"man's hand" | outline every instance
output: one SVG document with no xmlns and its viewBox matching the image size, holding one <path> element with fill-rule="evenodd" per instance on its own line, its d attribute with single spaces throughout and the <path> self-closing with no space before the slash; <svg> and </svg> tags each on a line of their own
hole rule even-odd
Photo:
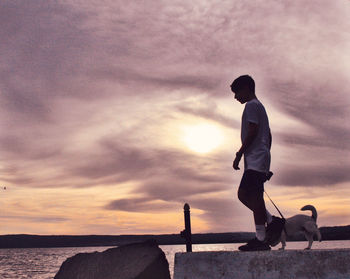
<svg viewBox="0 0 350 279">
<path fill-rule="evenodd" d="M 245 138 L 240 149 L 239 150 L 236 154 L 236 157 L 234 161 L 233 162 L 233 167 L 235 170 L 239 170 L 239 163 L 241 159 L 242 156 L 251 144 L 252 144 L 258 133 L 259 125 L 255 123 L 251 122 L 249 122 L 248 130 L 248 134 Z"/>
<path fill-rule="evenodd" d="M 238 152 L 236 153 L 236 157 L 233 162 L 233 168 L 236 170 L 240 170 L 239 165 L 240 159 L 241 161 L 242 154 Z"/>
</svg>

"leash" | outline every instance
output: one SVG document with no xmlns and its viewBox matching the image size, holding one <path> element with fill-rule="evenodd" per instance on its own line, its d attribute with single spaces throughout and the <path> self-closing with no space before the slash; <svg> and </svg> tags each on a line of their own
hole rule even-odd
<svg viewBox="0 0 350 279">
<path fill-rule="evenodd" d="M 267 196 L 276 209 L 279 213 L 281 215 L 282 219 L 286 219 L 284 217 L 278 208 L 272 200 L 268 194 L 265 190 L 264 188 L 264 191 Z M 273 172 L 269 171 L 266 175 L 266 180 L 264 181 L 266 181 L 270 180 L 273 175 Z"/>
<path fill-rule="evenodd" d="M 283 222 L 283 230 L 288 237 L 288 234 L 285 226 L 285 222 L 286 220 L 281 212 L 273 201 L 265 190 L 264 188 L 264 192 L 267 196 L 278 212 L 282 218 Z M 271 176 L 272 178 L 273 173 L 270 171 L 269 171 L 266 177 L 266 180 L 270 180 Z"/>
<path fill-rule="evenodd" d="M 281 215 L 282 219 L 286 219 L 284 217 L 276 205 L 272 200 L 266 191 L 264 190 L 265 193 L 271 202 L 279 213 Z"/>
</svg>

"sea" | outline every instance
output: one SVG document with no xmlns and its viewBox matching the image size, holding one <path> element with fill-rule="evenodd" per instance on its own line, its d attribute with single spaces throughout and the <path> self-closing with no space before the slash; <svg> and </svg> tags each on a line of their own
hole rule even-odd
<svg viewBox="0 0 350 279">
<path fill-rule="evenodd" d="M 100 252 L 113 247 L 69 247 L 65 248 L 32 248 L 0 249 L 0 279 L 52 279 L 58 271 L 61 265 L 67 258 L 79 253 L 96 251 Z M 207 244 L 193 245 L 193 251 L 232 251 L 237 250 L 241 243 L 235 243 L 233 244 Z M 187 251 L 185 245 L 161 245 L 160 247 L 164 252 L 169 263 L 170 272 L 173 279 L 175 253 Z M 327 241 L 319 242 L 315 241 L 313 244 L 312 249 L 327 249 L 350 248 L 350 240 L 344 241 Z M 304 249 L 307 245 L 307 241 L 301 241 L 299 242 L 287 242 L 287 246 L 286 249 Z M 277 250 L 280 246 L 280 244 L 272 249 Z"/>
</svg>

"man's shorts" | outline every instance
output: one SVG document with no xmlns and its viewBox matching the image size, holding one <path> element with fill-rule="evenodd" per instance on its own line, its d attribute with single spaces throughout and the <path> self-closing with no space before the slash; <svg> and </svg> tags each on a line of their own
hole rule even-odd
<svg viewBox="0 0 350 279">
<path fill-rule="evenodd" d="M 241 180 L 239 188 L 244 188 L 244 190 L 248 191 L 251 193 L 263 193 L 264 191 L 264 183 L 266 180 L 266 174 L 262 172 L 260 172 L 253 170 L 247 169 L 244 173 Z"/>
</svg>

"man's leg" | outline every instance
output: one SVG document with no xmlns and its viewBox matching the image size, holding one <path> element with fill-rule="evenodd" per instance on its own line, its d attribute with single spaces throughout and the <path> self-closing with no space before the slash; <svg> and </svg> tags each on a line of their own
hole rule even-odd
<svg viewBox="0 0 350 279">
<path fill-rule="evenodd" d="M 265 225 L 267 217 L 266 216 L 266 211 L 265 204 L 263 198 L 263 194 L 261 193 L 253 193 L 244 188 L 240 188 L 238 194 L 238 196 L 241 202 L 253 211 L 255 227 L 256 227 L 256 235 L 259 240 L 262 241 L 265 239 Z"/>
<path fill-rule="evenodd" d="M 264 201 L 263 197 L 263 193 L 259 193 L 256 197 L 256 200 L 252 203 L 255 205 L 253 209 L 254 219 L 256 230 L 256 236 L 260 241 L 264 241 L 266 236 L 266 229 L 265 225 L 266 221 L 266 210 Z"/>
<path fill-rule="evenodd" d="M 241 202 L 247 207 L 253 211 L 255 224 L 258 225 L 264 225 L 267 220 L 267 213 L 263 196 L 263 183 L 260 173 L 255 171 L 246 171 L 243 176 L 241 182 L 240 186 L 238 190 L 238 197 Z"/>
<path fill-rule="evenodd" d="M 238 197 L 239 199 L 243 204 L 254 212 L 256 212 L 255 208 L 254 210 L 254 205 L 255 203 L 250 197 L 249 191 L 245 190 L 240 188 L 238 192 Z M 272 222 L 272 216 L 265 206 L 264 200 L 263 200 L 265 211 L 265 217 L 260 215 L 262 215 L 262 210 L 263 210 L 261 205 L 259 201 L 257 202 L 258 206 L 258 210 L 257 208 L 258 213 L 254 214 L 254 218 L 255 224 L 261 224 L 262 219 L 265 219 L 266 217 L 266 223 L 268 224 Z M 259 206 L 260 207 L 260 211 L 259 208 Z"/>
<path fill-rule="evenodd" d="M 264 182 L 262 178 L 262 174 L 258 172 L 254 171 L 249 171 L 249 170 L 244 173 L 238 192 L 238 197 L 241 202 L 253 211 L 254 219 L 256 230 L 256 237 L 262 242 L 265 238 L 266 232 L 265 225 L 267 218 L 267 214 L 263 197 L 263 184 Z"/>
<path fill-rule="evenodd" d="M 255 224 L 258 225 L 265 225 L 267 219 L 265 203 L 263 197 L 263 192 L 259 193 L 257 193 L 252 199 L 252 204 Z"/>
</svg>

